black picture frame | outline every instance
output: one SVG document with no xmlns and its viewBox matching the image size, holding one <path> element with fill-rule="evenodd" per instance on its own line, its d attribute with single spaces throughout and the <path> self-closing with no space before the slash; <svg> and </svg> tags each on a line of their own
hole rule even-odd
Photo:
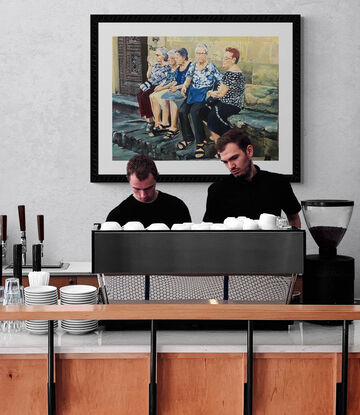
<svg viewBox="0 0 360 415">
<path fill-rule="evenodd" d="M 290 123 L 287 136 L 292 134 L 292 138 L 287 138 L 287 147 L 291 147 L 284 162 L 291 165 L 287 171 L 279 171 L 287 176 L 293 182 L 301 182 L 301 52 L 300 36 L 301 30 L 301 15 L 296 15 L 91 15 L 91 109 L 90 113 L 91 133 L 91 182 L 126 182 L 125 169 L 125 161 L 121 161 L 121 168 L 114 167 L 115 171 L 108 172 L 104 170 L 99 160 L 102 142 L 98 139 L 101 127 L 99 111 L 103 108 L 99 102 L 102 90 L 102 80 L 99 76 L 99 70 L 101 46 L 99 39 L 100 29 L 105 28 L 108 23 L 114 23 L 129 27 L 129 23 L 135 25 L 152 24 L 154 28 L 166 23 L 179 24 L 197 24 L 201 27 L 215 23 L 227 25 L 244 24 L 264 25 L 271 24 L 276 25 L 280 31 L 285 27 L 291 37 L 291 51 L 285 51 L 291 54 L 288 64 L 282 70 L 282 74 L 286 73 L 289 80 L 289 88 L 293 90 L 288 103 L 291 107 L 291 116 L 286 117 L 286 124 Z M 203 160 L 197 160 L 199 173 L 194 173 L 184 166 L 184 171 L 172 173 L 170 161 L 166 171 L 160 166 L 159 170 L 161 174 L 159 181 L 166 182 L 214 182 L 229 173 L 224 167 L 221 173 L 210 173 L 205 167 L 207 162 Z M 285 138 L 279 133 L 278 143 L 285 143 Z M 287 89 L 279 87 L 279 95 Z M 260 166 L 266 170 L 274 171 L 274 169 Z M 109 145 L 114 145 L 109 136 Z M 110 78 L 112 68 L 108 68 Z M 172 163 L 185 163 L 182 161 L 175 161 Z M 282 125 L 280 120 L 277 125 Z M 279 165 L 283 162 L 280 158 Z"/>
</svg>

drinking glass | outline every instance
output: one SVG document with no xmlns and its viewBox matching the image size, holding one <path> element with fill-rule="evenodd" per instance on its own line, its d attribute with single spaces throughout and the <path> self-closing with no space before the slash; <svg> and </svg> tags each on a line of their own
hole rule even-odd
<svg viewBox="0 0 360 415">
<path fill-rule="evenodd" d="M 21 297 L 21 291 L 18 278 L 8 278 L 5 283 L 4 298 L 3 305 L 19 305 L 23 304 L 23 300 Z M 20 321 L 4 321 L 2 326 L 3 331 L 8 333 L 20 331 L 24 323 Z"/>
</svg>

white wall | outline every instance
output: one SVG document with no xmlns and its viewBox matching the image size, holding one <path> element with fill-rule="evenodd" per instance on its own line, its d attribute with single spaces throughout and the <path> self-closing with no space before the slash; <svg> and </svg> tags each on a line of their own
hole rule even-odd
<svg viewBox="0 0 360 415">
<path fill-rule="evenodd" d="M 90 14 L 184 13 L 207 14 L 299 14 L 303 15 L 302 30 L 303 125 L 302 154 L 303 178 L 301 183 L 293 186 L 299 200 L 311 198 L 347 198 L 355 201 L 355 207 L 349 230 L 338 251 L 359 259 L 360 195 L 360 68 L 360 2 L 356 0 L 255 0 L 251 2 L 192 0 L 177 1 L 159 0 L 130 2 L 122 0 L 101 2 L 93 0 L 0 0 L 0 214 L 8 214 L 9 246 L 18 241 L 17 204 L 26 204 L 29 245 L 36 242 L 36 214 L 45 214 L 46 251 L 49 260 L 64 259 L 72 261 L 90 260 L 90 231 L 92 222 L 104 220 L 108 211 L 130 193 L 127 184 L 90 184 L 89 157 L 90 121 Z M 159 188 L 182 198 L 188 204 L 194 221 L 200 221 L 203 215 L 208 184 L 161 184 Z M 308 252 L 315 252 L 315 244 L 308 237 Z M 357 269 L 357 296 L 360 296 L 360 277 Z"/>
</svg>

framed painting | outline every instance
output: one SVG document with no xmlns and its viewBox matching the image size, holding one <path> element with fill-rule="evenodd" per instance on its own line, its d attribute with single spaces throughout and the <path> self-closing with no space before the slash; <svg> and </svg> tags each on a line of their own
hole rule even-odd
<svg viewBox="0 0 360 415">
<path fill-rule="evenodd" d="M 126 163 L 135 154 L 147 154 L 157 163 L 161 181 L 198 182 L 215 181 L 229 173 L 219 160 L 215 145 L 217 138 L 232 128 L 238 128 L 248 135 L 254 147 L 254 162 L 262 169 L 287 175 L 294 182 L 300 182 L 300 15 L 157 15 L 91 15 L 91 182 L 107 182 L 126 181 Z"/>
</svg>

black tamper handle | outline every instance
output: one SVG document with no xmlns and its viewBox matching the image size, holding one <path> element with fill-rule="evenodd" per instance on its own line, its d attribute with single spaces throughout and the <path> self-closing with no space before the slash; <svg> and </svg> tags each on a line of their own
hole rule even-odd
<svg viewBox="0 0 360 415">
<path fill-rule="evenodd" d="M 41 271 L 41 244 L 36 244 L 32 245 L 32 255 L 33 271 Z"/>
<path fill-rule="evenodd" d="M 1 226 L 1 237 L 2 241 L 6 241 L 7 239 L 7 215 L 2 215 L 0 216 L 1 220 L 0 222 Z"/>
<path fill-rule="evenodd" d="M 22 285 L 22 244 L 14 244 L 13 247 L 13 275 L 14 277 L 19 279 L 19 284 Z"/>
</svg>

